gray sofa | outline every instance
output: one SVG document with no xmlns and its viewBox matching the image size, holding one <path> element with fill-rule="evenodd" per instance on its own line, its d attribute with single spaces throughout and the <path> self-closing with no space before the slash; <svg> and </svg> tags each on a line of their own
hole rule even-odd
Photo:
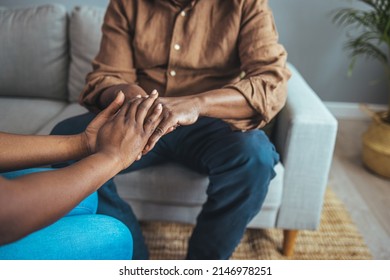
<svg viewBox="0 0 390 280">
<path fill-rule="evenodd" d="M 62 5 L 45 5 L 44 6 L 12 10 L 0 7 L 0 131 L 27 134 L 48 134 L 56 123 L 69 117 L 86 112 L 85 108 L 77 104 L 78 96 L 84 85 L 85 74 L 91 70 L 90 62 L 98 51 L 101 33 L 100 28 L 104 14 L 104 9 L 95 7 L 77 7 L 69 14 Z M 293 74 L 288 86 L 289 93 L 286 106 L 277 117 L 273 140 L 281 156 L 281 162 L 276 167 L 277 176 L 273 179 L 262 210 L 248 226 L 255 228 L 277 228 L 284 229 L 285 236 L 284 253 L 291 255 L 297 231 L 305 229 L 314 230 L 319 224 L 325 189 L 332 157 L 337 127 L 337 122 L 294 67 L 289 65 Z M 176 164 L 174 162 L 131 173 L 117 176 L 116 180 L 120 194 L 133 208 L 140 220 L 164 220 L 193 223 L 206 197 L 205 192 L 208 182 L 208 178 Z"/>
</svg>

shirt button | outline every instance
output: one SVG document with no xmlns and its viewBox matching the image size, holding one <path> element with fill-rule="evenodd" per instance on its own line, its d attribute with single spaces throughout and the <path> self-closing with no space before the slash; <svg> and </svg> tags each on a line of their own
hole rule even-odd
<svg viewBox="0 0 390 280">
<path fill-rule="evenodd" d="M 181 46 L 179 44 L 175 44 L 174 47 L 174 49 L 178 51 L 179 49 L 180 51 Z"/>
<path fill-rule="evenodd" d="M 186 15 L 186 12 L 185 11 L 181 11 L 180 15 L 183 17 L 187 16 Z"/>
<path fill-rule="evenodd" d="M 174 70 L 172 70 L 168 73 L 173 77 L 177 76 L 176 75 L 176 71 Z"/>
</svg>

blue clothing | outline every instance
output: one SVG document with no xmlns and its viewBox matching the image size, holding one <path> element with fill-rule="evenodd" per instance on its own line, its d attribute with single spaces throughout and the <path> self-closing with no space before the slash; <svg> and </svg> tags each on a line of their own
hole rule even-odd
<svg viewBox="0 0 390 280">
<path fill-rule="evenodd" d="M 128 228 L 120 221 L 109 216 L 96 214 L 98 201 L 97 193 L 95 192 L 83 200 L 80 204 L 70 211 L 67 215 L 56 222 L 23 238 L 12 243 L 0 246 L 0 260 L 93 260 L 109 260 L 132 259 L 133 243 L 132 236 Z M 8 179 L 12 179 L 30 173 L 48 171 L 53 169 L 41 168 L 35 168 L 0 174 L 0 175 Z"/>
<path fill-rule="evenodd" d="M 73 216 L 67 216 L 59 220 L 55 223 L 47 227 L 33 233 L 15 242 L 6 245 L 0 246 L 0 259 L 3 260 L 114 260 L 131 259 L 132 255 L 132 238 L 129 229 L 119 221 L 111 217 L 103 215 L 75 215 Z"/>
<path fill-rule="evenodd" d="M 194 125 L 180 127 L 160 139 L 152 151 L 131 165 L 125 172 L 129 172 L 161 163 L 167 161 L 175 161 L 201 173 L 209 175 L 210 183 L 207 190 L 208 198 L 197 219 L 197 223 L 189 241 L 187 259 L 228 259 L 240 241 L 249 222 L 260 210 L 268 190 L 270 180 L 275 176 L 274 167 L 280 158 L 273 145 L 263 131 L 255 130 L 244 132 L 231 130 L 228 124 L 218 119 L 204 117 L 199 119 Z M 148 252 L 140 229 L 137 220 L 128 204 L 119 197 L 114 184 L 108 184 L 98 190 L 98 213 L 108 215 L 119 219 L 132 230 L 134 241 L 134 259 L 148 259 Z M 82 132 L 94 116 L 92 112 L 60 122 L 51 133 L 65 135 Z"/>
</svg>

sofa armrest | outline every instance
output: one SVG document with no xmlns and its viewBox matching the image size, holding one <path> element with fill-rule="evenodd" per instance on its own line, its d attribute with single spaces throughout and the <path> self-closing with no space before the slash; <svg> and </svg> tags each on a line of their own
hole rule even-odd
<svg viewBox="0 0 390 280">
<path fill-rule="evenodd" d="M 288 65 L 293 74 L 288 84 L 288 96 L 286 106 L 278 116 L 275 139 L 275 144 L 281 156 L 285 169 L 282 201 L 276 224 L 277 228 L 292 229 L 316 229 L 319 225 L 325 190 L 327 184 L 329 171 L 331 164 L 337 131 L 337 121 L 314 92 L 305 81 L 293 65 Z"/>
</svg>

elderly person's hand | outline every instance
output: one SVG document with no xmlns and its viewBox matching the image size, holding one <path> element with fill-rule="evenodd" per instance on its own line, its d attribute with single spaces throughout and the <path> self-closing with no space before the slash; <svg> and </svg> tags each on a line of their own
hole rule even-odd
<svg viewBox="0 0 390 280">
<path fill-rule="evenodd" d="M 191 96 L 186 96 L 184 97 L 161 97 L 156 99 L 155 104 L 162 104 L 162 114 L 161 112 L 162 119 L 151 136 L 143 152 L 144 155 L 151 150 L 162 136 L 171 132 L 179 126 L 184 126 L 194 124 L 198 120 L 200 113 L 199 103 L 195 101 L 197 100 Z M 153 93 L 157 95 L 156 91 Z"/>
</svg>

